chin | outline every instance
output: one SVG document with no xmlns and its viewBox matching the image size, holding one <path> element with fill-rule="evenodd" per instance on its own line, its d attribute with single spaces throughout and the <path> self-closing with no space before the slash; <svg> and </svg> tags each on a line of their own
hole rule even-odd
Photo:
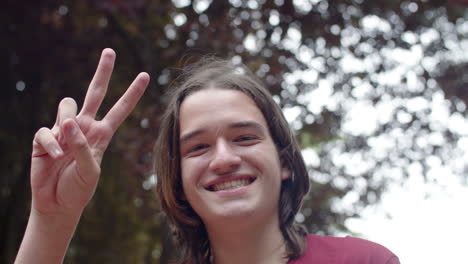
<svg viewBox="0 0 468 264">
<path fill-rule="evenodd" d="M 256 211 L 253 207 L 246 206 L 245 204 L 240 204 L 224 206 L 218 210 L 209 214 L 209 216 L 202 218 L 208 222 L 217 223 L 221 223 L 221 222 L 225 223 L 233 221 L 234 224 L 238 224 L 248 219 L 250 220 L 253 217 L 255 217 Z"/>
</svg>

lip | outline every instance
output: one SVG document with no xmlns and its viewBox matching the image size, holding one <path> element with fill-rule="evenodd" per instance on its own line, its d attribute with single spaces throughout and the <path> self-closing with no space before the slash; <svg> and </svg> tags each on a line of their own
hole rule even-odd
<svg viewBox="0 0 468 264">
<path fill-rule="evenodd" d="M 238 187 L 224 190 L 216 191 L 212 191 L 211 193 L 221 198 L 229 198 L 240 197 L 244 195 L 245 195 L 255 182 L 255 180 L 248 185 Z"/>
<path fill-rule="evenodd" d="M 243 189 L 249 186 L 254 182 L 256 181 L 256 177 L 248 175 L 238 175 L 236 176 L 229 176 L 221 177 L 215 180 L 209 182 L 203 186 L 205 189 L 211 192 L 216 193 L 223 193 L 234 192 L 238 190 L 239 189 Z M 214 186 L 220 184 L 228 182 L 236 181 L 237 180 L 249 180 L 250 182 L 248 185 L 232 188 L 224 190 L 214 191 Z"/>
</svg>

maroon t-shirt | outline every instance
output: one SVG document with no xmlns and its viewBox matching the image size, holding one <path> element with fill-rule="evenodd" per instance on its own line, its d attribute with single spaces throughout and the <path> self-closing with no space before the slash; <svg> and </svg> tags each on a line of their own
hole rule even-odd
<svg viewBox="0 0 468 264">
<path fill-rule="evenodd" d="M 400 264 L 398 257 L 389 250 L 379 244 L 362 239 L 351 237 L 341 237 L 321 236 L 311 234 L 307 236 L 307 247 L 303 255 L 298 259 L 289 262 L 289 264 Z"/>
</svg>

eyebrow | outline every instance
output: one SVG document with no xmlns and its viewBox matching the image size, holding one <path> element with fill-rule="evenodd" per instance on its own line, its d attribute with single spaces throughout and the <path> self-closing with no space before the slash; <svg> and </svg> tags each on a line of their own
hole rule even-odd
<svg viewBox="0 0 468 264">
<path fill-rule="evenodd" d="M 265 127 L 260 124 L 256 122 L 252 121 L 241 121 L 237 122 L 234 122 L 228 125 L 228 128 L 253 128 L 260 131 L 260 132 L 265 133 Z M 186 142 L 195 137 L 206 132 L 206 130 L 204 129 L 197 129 L 192 131 L 181 136 L 179 140 L 180 144 L 181 145 Z"/>
</svg>

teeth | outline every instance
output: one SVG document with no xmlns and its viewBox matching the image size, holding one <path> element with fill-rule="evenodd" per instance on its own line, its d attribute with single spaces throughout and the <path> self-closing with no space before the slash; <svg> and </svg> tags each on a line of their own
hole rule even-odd
<svg viewBox="0 0 468 264">
<path fill-rule="evenodd" d="M 238 180 L 230 181 L 215 185 L 213 188 L 214 191 L 218 191 L 235 188 L 245 186 L 251 183 L 250 182 L 248 179 L 240 179 Z"/>
</svg>

